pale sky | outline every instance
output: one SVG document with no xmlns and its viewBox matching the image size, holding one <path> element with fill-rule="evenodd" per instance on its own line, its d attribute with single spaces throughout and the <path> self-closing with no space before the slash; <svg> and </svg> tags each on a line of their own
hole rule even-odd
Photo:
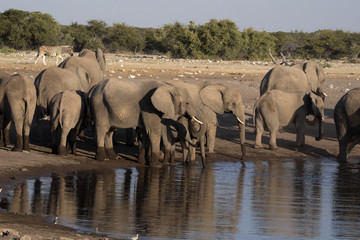
<svg viewBox="0 0 360 240">
<path fill-rule="evenodd" d="M 56 0 L 7 0 L 0 3 L 0 13 L 12 8 L 31 12 L 36 11 L 50 14 L 59 24 L 68 25 L 74 22 L 87 25 L 87 21 L 95 19 L 104 21 L 110 26 L 114 23 L 124 23 L 129 26 L 159 28 L 166 24 L 171 24 L 177 21 L 183 24 L 188 24 L 191 20 L 197 24 L 203 24 L 214 18 L 218 20 L 228 19 L 236 23 L 239 30 L 252 27 L 256 30 L 271 32 L 282 31 L 286 32 L 295 31 L 313 32 L 321 29 L 340 30 L 355 32 L 360 32 L 360 0 Z"/>
</svg>

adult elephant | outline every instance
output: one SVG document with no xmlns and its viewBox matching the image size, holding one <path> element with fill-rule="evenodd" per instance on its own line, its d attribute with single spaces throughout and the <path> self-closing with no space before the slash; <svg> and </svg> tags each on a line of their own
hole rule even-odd
<svg viewBox="0 0 360 240">
<path fill-rule="evenodd" d="M 44 70 L 36 77 L 34 82 L 37 92 L 37 117 L 42 118 L 50 115 L 50 102 L 53 97 L 57 94 L 62 92 L 66 90 L 78 90 L 86 92 L 96 83 L 91 80 L 86 70 L 81 67 L 70 67 L 65 69 L 52 66 Z"/>
<path fill-rule="evenodd" d="M 42 71 L 36 78 L 34 82 L 37 90 L 37 107 L 38 119 L 50 114 L 49 113 L 49 104 L 52 98 L 58 93 L 68 90 L 79 90 L 83 92 L 88 92 L 91 87 L 104 80 L 104 74 L 106 62 L 104 55 L 100 48 L 96 52 L 85 49 L 80 52 L 79 56 L 73 56 L 65 60 L 57 67 L 50 67 Z"/>
<path fill-rule="evenodd" d="M 5 146 L 9 141 L 9 130 L 11 121 L 14 123 L 16 135 L 16 143 L 12 150 L 15 151 L 30 151 L 29 140 L 29 136 L 36 105 L 36 90 L 32 81 L 25 78 L 21 74 L 10 75 L 5 72 L 0 72 L 0 104 L 1 124 L 2 122 L 1 130 L 3 131 L 2 138 L 0 145 Z"/>
<path fill-rule="evenodd" d="M 339 146 L 339 153 L 336 159 L 340 162 L 347 162 L 348 155 L 352 150 L 356 144 L 360 143 L 360 88 L 354 88 L 343 96 L 337 103 L 334 110 L 334 118 Z"/>
<path fill-rule="evenodd" d="M 242 155 L 242 159 L 246 156 L 245 141 L 245 116 L 242 102 L 242 98 L 239 90 L 225 86 L 221 84 L 210 84 L 209 82 L 195 83 L 189 83 L 174 81 L 171 84 L 187 89 L 191 96 L 190 100 L 197 110 L 203 114 L 206 125 L 206 140 L 209 154 L 214 153 L 214 149 L 216 136 L 217 120 L 217 114 L 232 113 L 236 118 L 238 122 L 240 137 L 240 142 Z M 200 136 L 196 137 L 200 139 Z"/>
<path fill-rule="evenodd" d="M 88 73 L 89 77 L 94 84 L 104 81 L 104 75 L 106 64 L 105 56 L 104 56 L 103 52 L 99 47 L 95 52 L 87 49 L 82 50 L 79 54 L 78 56 L 73 56 L 65 60 L 61 63 L 59 65 L 60 68 L 78 67 L 82 67 Z"/>
<path fill-rule="evenodd" d="M 265 75 L 261 82 L 260 89 L 260 96 L 269 91 L 274 89 L 283 91 L 288 92 L 295 92 L 302 91 L 308 93 L 311 91 L 324 98 L 325 94 L 323 90 L 323 85 L 325 81 L 325 73 L 323 67 L 317 63 L 312 61 L 295 64 L 291 66 L 286 66 L 280 65 L 273 68 Z"/>
<path fill-rule="evenodd" d="M 189 117 L 196 117 L 196 112 L 192 105 L 188 102 L 189 97 L 186 90 L 157 81 L 136 79 L 131 81 L 118 79 L 109 79 L 95 86 L 90 92 L 90 106 L 95 127 L 97 144 L 96 159 L 103 161 L 109 159 L 115 159 L 116 155 L 113 148 L 112 136 L 114 131 L 118 128 L 127 128 L 142 127 L 142 135 L 149 144 L 151 150 L 150 159 L 150 165 L 156 167 L 162 164 L 159 161 L 161 139 L 164 131 L 163 119 L 170 119 L 175 120 L 180 116 L 185 115 Z M 140 152 L 139 156 L 144 156 L 143 152 Z"/>
</svg>

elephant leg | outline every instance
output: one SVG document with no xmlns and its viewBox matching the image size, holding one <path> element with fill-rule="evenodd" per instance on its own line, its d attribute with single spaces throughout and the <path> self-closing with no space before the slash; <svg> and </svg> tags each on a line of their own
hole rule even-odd
<svg viewBox="0 0 360 240">
<path fill-rule="evenodd" d="M 105 146 L 104 148 L 105 142 L 105 138 L 106 132 L 102 129 L 106 129 L 104 127 L 100 126 L 96 126 L 96 136 L 97 146 L 95 159 L 99 161 L 104 161 L 109 160 L 109 159 L 105 151 Z"/>
<path fill-rule="evenodd" d="M 274 129 L 270 129 L 270 137 L 269 146 L 270 150 L 277 150 L 278 148 L 276 142 L 277 137 L 277 133 L 279 129 L 280 128 L 276 128 Z"/>
<path fill-rule="evenodd" d="M 160 134 L 155 134 L 150 132 L 150 139 L 151 153 L 151 157 L 150 166 L 153 167 L 157 167 L 161 166 L 161 164 L 159 160 L 160 144 Z"/>
<path fill-rule="evenodd" d="M 105 143 L 104 141 L 105 146 L 105 150 L 106 154 L 110 160 L 115 160 L 117 157 L 117 155 L 114 150 L 113 145 L 113 136 L 114 130 L 111 130 L 107 132 L 105 136 Z"/>
<path fill-rule="evenodd" d="M 10 135 L 11 121 L 9 120 L 5 120 L 4 123 L 3 135 L 4 141 L 4 146 L 9 146 L 10 144 Z"/>
<path fill-rule="evenodd" d="M 22 117 L 20 116 L 21 117 L 16 116 L 18 117 L 14 119 L 14 123 L 16 135 L 16 141 L 15 145 L 12 149 L 12 151 L 14 151 L 21 152 L 23 149 L 23 123 L 22 119 L 18 119 Z"/>
<path fill-rule="evenodd" d="M 305 125 L 306 119 L 305 117 L 300 119 L 296 118 L 295 120 L 296 136 L 296 144 L 295 151 L 299 151 L 299 150 L 305 143 Z"/>
<path fill-rule="evenodd" d="M 146 134 L 142 128 L 138 127 L 136 130 L 137 134 L 137 140 L 139 149 L 138 162 L 138 163 L 142 164 L 146 164 L 146 158 L 148 150 L 149 144 L 150 144 L 148 138 Z"/>
<path fill-rule="evenodd" d="M 61 128 L 61 133 L 60 142 L 58 148 L 58 154 L 64 156 L 66 156 L 68 152 L 67 149 L 67 141 L 70 130 L 70 128 L 65 125 L 64 124 L 62 130 Z"/>
<path fill-rule="evenodd" d="M 205 168 L 206 165 L 205 160 L 205 136 L 201 136 L 200 143 L 201 159 L 203 168 Z"/>
<path fill-rule="evenodd" d="M 355 136 L 351 136 L 353 137 L 348 141 L 346 148 L 346 156 L 351 153 L 352 149 L 356 146 L 355 145 L 359 143 L 359 138 Z"/>
<path fill-rule="evenodd" d="M 171 144 L 170 153 L 170 165 L 176 165 L 175 161 L 175 157 L 176 151 L 175 152 L 176 148 L 174 143 L 172 146 Z"/>
<path fill-rule="evenodd" d="M 30 150 L 30 140 L 29 142 L 30 129 L 31 123 L 30 125 L 26 123 L 25 122 L 23 129 L 23 150 L 27 152 L 31 151 Z"/>
<path fill-rule="evenodd" d="M 59 130 L 58 132 L 59 127 L 53 131 L 51 131 L 52 143 L 52 154 L 58 154 L 58 134 Z"/>
<path fill-rule="evenodd" d="M 256 119 L 256 135 L 254 147 L 255 149 L 259 149 L 263 148 L 262 143 L 262 135 L 264 131 L 264 126 L 262 121 L 258 119 Z"/>
<path fill-rule="evenodd" d="M 76 139 L 78 130 L 75 128 L 73 129 L 69 132 L 68 140 L 69 150 L 70 150 L 72 154 L 76 154 Z"/>
<path fill-rule="evenodd" d="M 216 131 L 217 127 L 216 124 L 207 124 L 207 139 L 208 153 L 211 154 L 215 153 L 214 150 L 216 135 Z"/>
</svg>

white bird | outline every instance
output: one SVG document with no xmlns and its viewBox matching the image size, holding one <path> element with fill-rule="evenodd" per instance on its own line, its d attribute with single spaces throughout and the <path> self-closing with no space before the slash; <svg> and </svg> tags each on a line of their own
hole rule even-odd
<svg viewBox="0 0 360 240">
<path fill-rule="evenodd" d="M 128 239 L 133 240 L 138 240 L 138 238 L 139 234 L 136 234 L 136 235 L 132 237 L 128 237 Z"/>
</svg>

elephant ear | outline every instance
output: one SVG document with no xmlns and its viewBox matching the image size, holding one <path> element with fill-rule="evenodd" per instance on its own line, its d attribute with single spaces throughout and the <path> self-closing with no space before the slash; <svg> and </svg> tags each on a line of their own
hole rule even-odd
<svg viewBox="0 0 360 240">
<path fill-rule="evenodd" d="M 225 87 L 221 85 L 207 85 L 200 90 L 200 97 L 203 104 L 207 106 L 213 110 L 215 112 L 219 114 L 223 114 L 224 112 L 224 108 L 223 95 L 222 91 Z"/>
<path fill-rule="evenodd" d="M 105 72 L 105 70 L 106 62 L 105 57 L 102 50 L 99 47 L 96 51 L 96 58 L 99 64 L 102 71 Z"/>
<path fill-rule="evenodd" d="M 84 90 L 88 90 L 89 87 L 91 83 L 91 80 L 89 75 L 84 68 L 80 67 L 76 67 L 76 73 L 80 79 L 80 83 Z"/>
<path fill-rule="evenodd" d="M 304 71 L 306 75 L 312 91 L 315 92 L 316 92 L 319 86 L 319 70 L 320 66 L 316 63 L 312 61 L 308 62 L 303 65 L 303 71 Z"/>
<path fill-rule="evenodd" d="M 322 115 L 320 109 L 323 108 L 323 101 L 321 97 L 312 92 L 310 92 L 310 97 L 312 104 L 312 109 L 314 113 L 315 116 L 320 116 Z"/>
<path fill-rule="evenodd" d="M 172 90 L 173 86 L 166 85 L 157 88 L 151 97 L 151 101 L 154 107 L 159 111 L 163 113 L 165 118 L 169 118 L 173 119 L 175 116 L 175 109 L 173 101 Z"/>
</svg>

